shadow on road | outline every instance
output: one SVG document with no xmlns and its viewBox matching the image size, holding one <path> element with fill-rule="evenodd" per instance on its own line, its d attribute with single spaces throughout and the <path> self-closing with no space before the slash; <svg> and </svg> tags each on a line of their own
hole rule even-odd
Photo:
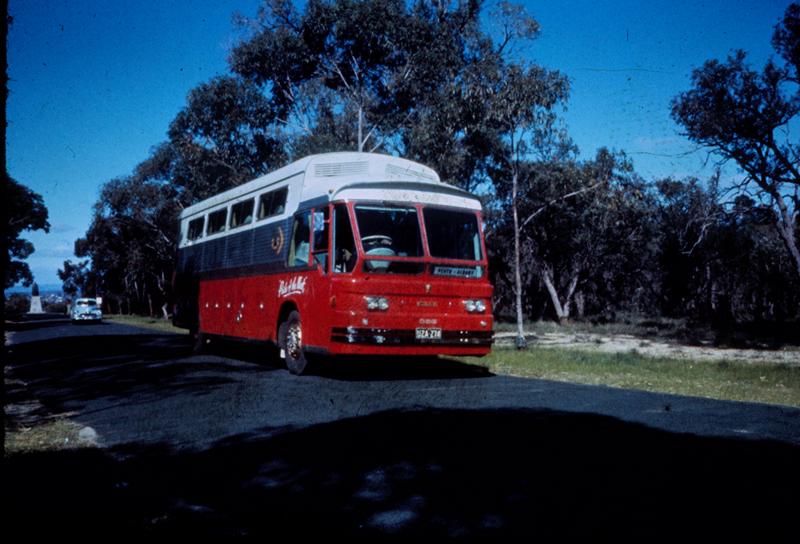
<svg viewBox="0 0 800 544">
<path fill-rule="evenodd" d="M 233 382 L 243 373 L 264 372 L 264 368 L 208 355 L 192 357 L 190 340 L 187 336 L 154 334 L 140 334 L 122 335 L 109 334 L 90 336 L 66 336 L 11 346 L 9 350 L 9 366 L 14 377 L 30 384 L 34 394 L 46 404 L 51 398 L 58 403 L 96 399 L 101 397 L 122 398 L 144 392 L 151 394 L 164 394 L 184 392 L 203 394 L 208 388 Z"/>
<path fill-rule="evenodd" d="M 485 378 L 493 375 L 487 368 L 476 365 L 465 364 L 457 360 L 444 357 L 417 357 L 383 356 L 337 357 L 318 356 L 313 358 L 307 374 L 335 380 L 354 382 L 445 379 Z M 266 369 L 285 369 L 284 361 L 279 357 L 278 349 L 271 344 L 218 339 L 214 339 L 206 348 L 207 353 L 231 358 L 259 365 Z"/>
<path fill-rule="evenodd" d="M 316 375 L 331 379 L 354 382 L 365 381 L 426 380 L 484 378 L 494 375 L 486 368 L 481 366 L 465 364 L 457 360 L 444 357 L 429 357 L 421 358 L 399 357 L 363 357 L 365 358 L 342 359 L 323 358 L 318 362 L 313 371 Z"/>
<path fill-rule="evenodd" d="M 302 537 L 363 536 L 502 537 L 680 538 L 702 536 L 750 538 L 771 542 L 796 539 L 796 494 L 800 486 L 800 448 L 779 442 L 709 438 L 666 432 L 605 416 L 542 410 L 408 410 L 388 411 L 304 427 L 261 428 L 253 424 L 248 432 L 198 450 L 136 444 L 112 448 L 11 455 L 3 459 L 4 532 L 27 537 L 172 537 L 247 536 L 267 538 L 283 532 Z M 192 356 L 187 336 L 150 334 L 59 337 L 10 347 L 10 370 L 44 402 L 58 408 L 107 397 L 118 399 L 177 394 L 201 395 L 214 387 L 280 368 L 259 346 L 240 346 L 211 354 Z M 319 375 L 345 381 L 484 376 L 482 369 L 444 359 L 414 363 L 402 360 L 349 362 L 323 368 Z M 292 389 L 288 398 L 300 407 L 314 387 Z"/>
<path fill-rule="evenodd" d="M 63 411 L 66 406 L 102 398 L 118 400 L 139 396 L 190 394 L 205 395 L 213 388 L 239 382 L 245 376 L 264 372 L 285 371 L 285 366 L 276 349 L 265 344 L 215 340 L 202 355 L 192 354 L 190 337 L 183 335 L 137 333 L 133 334 L 104 334 L 63 336 L 13 345 L 9 349 L 9 369 L 13 377 L 28 384 L 34 396 L 55 412 Z M 355 382 L 482 378 L 492 376 L 485 368 L 445 358 L 373 358 L 355 359 L 323 359 L 314 367 L 316 376 L 341 381 Z M 98 329 L 80 327 L 87 332 Z M 293 377 L 295 381 L 306 377 Z"/>
<path fill-rule="evenodd" d="M 285 532 L 304 537 L 399 535 L 559 538 L 571 536 L 650 538 L 711 536 L 752 537 L 771 542 L 796 538 L 796 491 L 800 487 L 799 448 L 779 443 L 702 438 L 664 432 L 602 416 L 528 410 L 474 411 L 429 410 L 425 411 L 392 411 L 299 429 L 264 429 L 259 438 L 240 436 L 200 452 L 129 446 L 106 453 L 100 450 L 18 456 L 4 459 L 7 530 L 28 536 L 154 536 L 185 537 L 234 536 L 268 537 Z"/>
</svg>

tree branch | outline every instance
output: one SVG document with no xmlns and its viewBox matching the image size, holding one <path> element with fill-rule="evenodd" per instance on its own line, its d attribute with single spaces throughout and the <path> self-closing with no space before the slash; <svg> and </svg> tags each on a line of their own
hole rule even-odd
<svg viewBox="0 0 800 544">
<path fill-rule="evenodd" d="M 544 212 L 546 209 L 555 204 L 568 199 L 590 191 L 607 182 L 607 178 L 588 187 L 567 194 L 552 200 L 541 207 L 527 217 L 522 223 L 520 229 L 524 228 L 527 224 L 540 214 Z"/>
</svg>

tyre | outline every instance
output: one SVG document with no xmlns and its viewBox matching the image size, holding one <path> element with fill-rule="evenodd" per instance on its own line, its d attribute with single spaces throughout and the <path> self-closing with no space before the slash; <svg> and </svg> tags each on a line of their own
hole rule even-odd
<svg viewBox="0 0 800 544">
<path fill-rule="evenodd" d="M 285 322 L 280 326 L 280 346 L 287 367 L 290 372 L 295 375 L 302 375 L 308 368 L 309 362 L 304 349 L 303 340 L 303 333 L 300 315 L 297 311 L 292 311 Z"/>
</svg>

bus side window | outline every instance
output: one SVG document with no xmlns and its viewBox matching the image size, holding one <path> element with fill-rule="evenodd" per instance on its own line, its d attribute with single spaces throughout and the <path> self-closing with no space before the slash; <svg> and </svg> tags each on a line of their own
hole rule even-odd
<svg viewBox="0 0 800 544">
<path fill-rule="evenodd" d="M 336 205 L 334 209 L 334 272 L 351 272 L 355 266 L 356 258 L 356 253 L 354 237 L 347 209 L 345 205 Z"/>
<path fill-rule="evenodd" d="M 305 212 L 295 216 L 293 226 L 288 258 L 288 266 L 293 267 L 308 266 L 310 253 L 310 222 L 311 212 Z"/>
<path fill-rule="evenodd" d="M 188 231 L 186 237 L 187 241 L 193 241 L 198 239 L 202 237 L 205 217 L 201 217 L 196 219 L 191 220 L 188 224 Z"/>
<path fill-rule="evenodd" d="M 327 272 L 328 243 L 329 233 L 329 210 L 327 207 L 323 209 L 315 211 L 313 221 L 314 236 L 313 239 L 314 245 L 313 249 L 315 261 L 322 266 L 323 271 Z"/>
<path fill-rule="evenodd" d="M 279 215 L 284 213 L 286 207 L 286 203 L 288 192 L 288 187 L 284 187 L 273 192 L 272 198 L 270 202 L 270 215 Z"/>
<path fill-rule="evenodd" d="M 206 229 L 206 233 L 207 235 L 221 232 L 225 230 L 227 215 L 227 207 L 209 214 Z"/>
</svg>

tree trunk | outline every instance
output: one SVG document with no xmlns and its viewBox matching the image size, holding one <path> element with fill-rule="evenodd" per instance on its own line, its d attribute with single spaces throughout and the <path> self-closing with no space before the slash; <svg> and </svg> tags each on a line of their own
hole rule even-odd
<svg viewBox="0 0 800 544">
<path fill-rule="evenodd" d="M 543 280 L 550 296 L 557 317 L 560 323 L 569 318 L 571 309 L 570 310 L 571 303 L 578 281 L 578 274 L 576 271 L 572 277 L 566 294 L 562 302 L 554 283 L 552 269 L 549 265 L 545 265 L 540 268 Z"/>
<path fill-rule="evenodd" d="M 517 203 L 518 179 L 518 175 L 515 170 L 512 177 L 512 211 L 514 227 L 514 253 L 515 287 L 517 328 L 516 348 L 520 350 L 527 348 L 527 343 L 524 335 L 522 301 L 522 283 L 520 265 L 521 258 L 520 257 L 520 233 Z"/>
<path fill-rule="evenodd" d="M 795 234 L 795 230 L 796 214 L 794 215 L 790 212 L 782 198 L 776 198 L 779 210 L 780 211 L 777 223 L 779 233 L 791 255 L 796 272 L 800 277 L 800 251 Z"/>
<path fill-rule="evenodd" d="M 364 143 L 363 138 L 363 108 L 359 104 L 358 113 L 358 133 L 357 137 L 358 139 L 358 151 L 363 152 Z"/>
<path fill-rule="evenodd" d="M 585 315 L 585 297 L 583 293 L 579 291 L 575 293 L 574 297 L 576 310 L 577 311 L 577 315 L 579 319 L 583 319 Z"/>
</svg>

